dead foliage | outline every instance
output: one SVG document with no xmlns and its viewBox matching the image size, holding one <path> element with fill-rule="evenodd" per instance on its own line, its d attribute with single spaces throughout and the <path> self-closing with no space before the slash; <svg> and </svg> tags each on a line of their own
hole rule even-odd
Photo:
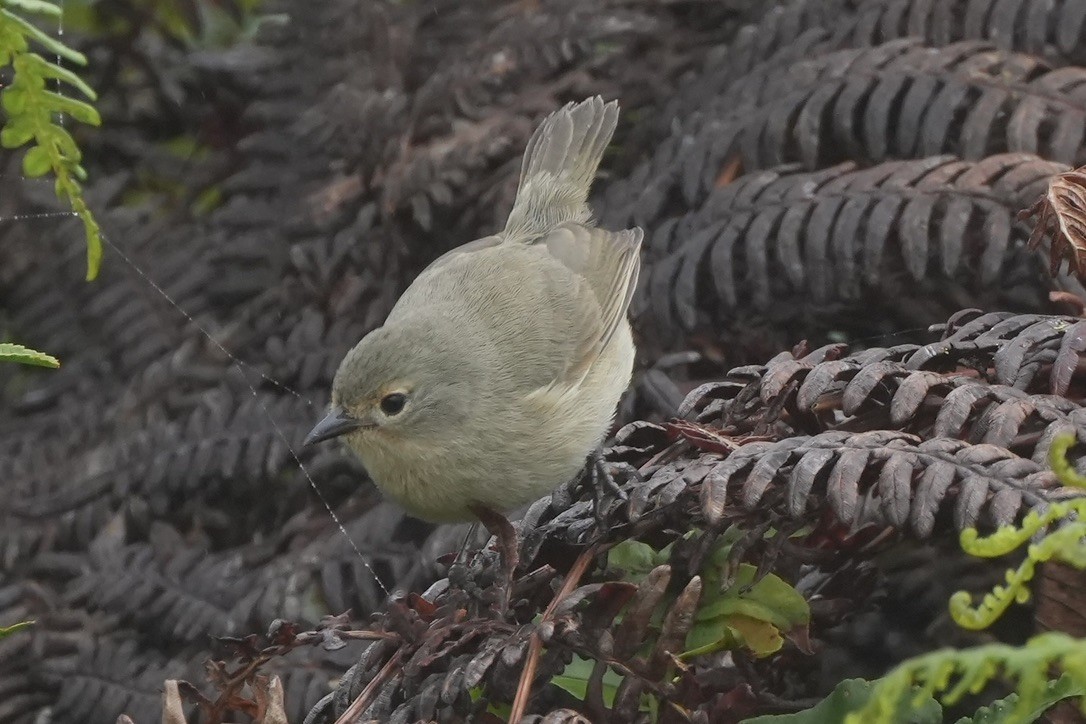
<svg viewBox="0 0 1086 724">
<path fill-rule="evenodd" d="M 1081 278 L 1086 272 L 1086 171 L 1083 167 L 1056 175 L 1049 181 L 1047 191 L 1034 205 L 1020 213 L 1020 218 L 1026 219 L 1036 216 L 1037 222 L 1029 240 L 1030 248 L 1038 248 L 1046 235 L 1051 238 L 1050 253 L 1052 275 L 1058 274 L 1063 262 L 1067 261 L 1070 270 Z"/>
</svg>

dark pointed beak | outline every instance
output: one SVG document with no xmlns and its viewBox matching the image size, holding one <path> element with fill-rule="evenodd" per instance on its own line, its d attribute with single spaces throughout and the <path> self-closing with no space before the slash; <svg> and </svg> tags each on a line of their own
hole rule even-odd
<svg viewBox="0 0 1086 724">
<path fill-rule="evenodd" d="M 307 446 L 334 438 L 363 427 L 363 423 L 349 415 L 342 408 L 334 407 L 326 416 L 313 427 L 304 440 L 304 445 Z"/>
</svg>

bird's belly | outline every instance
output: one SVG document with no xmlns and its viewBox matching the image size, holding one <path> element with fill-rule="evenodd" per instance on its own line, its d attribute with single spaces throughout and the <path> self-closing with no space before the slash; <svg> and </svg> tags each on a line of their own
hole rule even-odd
<svg viewBox="0 0 1086 724">
<path fill-rule="evenodd" d="M 359 451 L 368 473 L 383 493 L 397 502 L 411 515 L 432 522 L 449 522 L 473 519 L 472 506 L 482 505 L 498 512 L 506 512 L 532 502 L 572 479 L 582 468 L 586 458 L 606 432 L 606 419 L 603 423 L 560 429 L 538 424 L 507 431 L 502 443 L 506 450 L 502 453 L 470 446 L 436 457 L 432 448 L 423 455 L 400 455 L 393 457 L 374 450 Z"/>
<path fill-rule="evenodd" d="M 382 492 L 400 504 L 413 516 L 433 522 L 449 522 L 473 519 L 472 506 L 482 505 L 498 512 L 506 512 L 536 500 L 574 477 L 579 471 L 593 446 L 589 443 L 527 456 L 507 455 L 489 465 L 479 465 L 478 456 L 473 460 L 448 460 L 445 465 L 437 465 L 442 471 L 418 469 L 407 460 L 383 470 L 378 466 L 367 466 L 371 476 Z M 478 455 L 486 455 L 486 451 L 479 451 Z"/>
</svg>

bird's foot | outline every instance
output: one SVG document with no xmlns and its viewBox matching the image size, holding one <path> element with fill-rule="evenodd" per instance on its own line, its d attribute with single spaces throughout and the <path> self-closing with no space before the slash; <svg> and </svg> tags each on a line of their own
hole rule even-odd
<svg viewBox="0 0 1086 724">
<path fill-rule="evenodd" d="M 515 529 L 505 516 L 485 506 L 475 505 L 470 508 L 472 512 L 484 526 L 497 540 L 498 544 L 499 556 L 502 562 L 502 577 L 499 589 L 498 610 L 499 615 L 504 618 L 509 608 L 510 601 L 515 573 L 519 560 L 519 550 Z"/>
<path fill-rule="evenodd" d="M 643 478 L 635 467 L 627 463 L 614 463 L 605 459 L 602 449 L 598 448 L 589 455 L 586 470 L 591 481 L 594 503 L 594 513 L 597 524 L 601 532 L 608 528 L 608 518 L 609 508 L 612 502 L 622 503 L 628 501 L 628 496 L 615 479 L 613 471 L 618 471 L 641 482 Z"/>
</svg>

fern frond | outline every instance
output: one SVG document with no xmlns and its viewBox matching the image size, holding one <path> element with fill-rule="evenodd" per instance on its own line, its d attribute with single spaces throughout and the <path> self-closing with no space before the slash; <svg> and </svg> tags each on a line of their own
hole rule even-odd
<svg viewBox="0 0 1086 724">
<path fill-rule="evenodd" d="M 1056 680 L 1049 682 L 1045 696 L 1036 702 L 1032 710 L 1026 713 L 1023 721 L 1034 722 L 1047 710 L 1064 699 L 1086 695 L 1086 686 L 1065 675 Z M 1020 698 L 1017 694 L 1012 694 L 980 708 L 970 716 L 959 719 L 955 724 L 1008 724 L 1014 720 L 1010 718 Z"/>
<path fill-rule="evenodd" d="M 7 627 L 0 626 L 0 639 L 7 637 L 33 625 L 36 621 L 22 621 Z"/>
<path fill-rule="evenodd" d="M 65 128 L 54 121 L 56 114 L 66 114 L 87 125 L 100 125 L 100 116 L 92 104 L 45 90 L 47 80 L 62 81 L 74 87 L 91 101 L 97 99 L 94 91 L 74 73 L 30 51 L 30 40 L 48 51 L 79 65 L 86 65 L 86 57 L 48 35 L 8 8 L 50 16 L 60 16 L 61 9 L 47 0 L 0 0 L 0 67 L 10 65 L 14 72 L 12 83 L 0 93 L 0 102 L 8 117 L 0 131 L 0 146 L 13 149 L 33 142 L 22 162 L 26 176 L 37 177 L 51 171 L 56 179 L 55 190 L 58 197 L 67 200 L 73 212 L 83 223 L 87 246 L 87 281 L 95 279 L 101 263 L 102 247 L 100 228 L 84 199 L 79 181 L 86 178 L 78 146 Z"/>
<path fill-rule="evenodd" d="M 60 366 L 59 360 L 52 356 L 26 347 L 18 344 L 8 343 L 0 343 L 0 361 L 7 362 L 15 362 L 29 365 L 56 368 Z"/>
<path fill-rule="evenodd" d="M 1076 443 L 1076 436 L 1071 434 L 1063 434 L 1054 439 L 1049 451 L 1049 462 L 1058 478 L 1065 486 L 1086 489 L 1086 478 L 1078 473 L 1070 464 L 1067 454 L 1068 450 Z"/>
<path fill-rule="evenodd" d="M 911 659 L 898 666 L 879 681 L 871 698 L 863 708 L 847 715 L 845 724 L 877 723 L 891 724 L 900 704 L 908 697 L 914 702 L 919 703 L 934 695 L 945 705 L 953 705 L 968 693 L 978 693 L 998 676 L 1014 685 L 1017 699 L 1007 721 L 1029 721 L 1028 714 L 1036 710 L 1039 703 L 1050 699 L 1050 668 L 1062 672 L 1077 686 L 1086 685 L 1086 642 L 1057 632 L 1049 632 L 1033 637 L 1022 648 L 998 643 L 964 650 L 945 649 Z"/>
<path fill-rule="evenodd" d="M 999 619 L 1013 602 L 1027 603 L 1031 595 L 1029 584 L 1033 578 L 1038 564 L 1054 559 L 1080 569 L 1086 569 L 1086 496 L 1054 503 L 1040 510 L 1033 510 L 1025 516 L 1020 526 L 1004 526 L 991 535 L 982 538 L 974 527 L 963 530 L 960 537 L 961 546 L 970 555 L 987 558 L 1005 555 L 1024 545 L 1036 535 L 1058 523 L 1059 527 L 1045 534 L 1027 549 L 1027 556 L 1018 567 L 1007 572 L 1005 585 L 997 586 L 974 608 L 969 592 L 959 591 L 950 598 L 950 612 L 955 621 L 964 628 L 975 630 L 986 628 Z M 1053 440 L 1050 450 L 1050 462 L 1061 482 L 1073 487 L 1084 487 L 1082 477 L 1072 469 L 1065 453 L 1075 441 L 1075 435 L 1062 435 Z"/>
<path fill-rule="evenodd" d="M 1006 527 L 985 538 L 979 538 L 975 529 L 968 529 L 961 534 L 962 547 L 966 552 L 979 557 L 992 557 L 1005 554 L 1018 547 L 1039 531 L 1059 520 L 1073 517 L 1077 519 L 1044 536 L 1038 543 L 1029 546 L 1027 556 L 1018 567 L 1007 572 L 1005 586 L 997 586 L 985 595 L 978 607 L 973 607 L 971 594 L 960 590 L 950 598 L 950 613 L 959 626 L 973 630 L 979 630 L 991 626 L 1014 602 L 1027 603 L 1031 595 L 1029 584 L 1033 578 L 1038 564 L 1055 559 L 1081 569 L 1086 568 L 1086 524 L 1082 519 L 1086 514 L 1086 497 L 1062 503 L 1057 503 L 1039 515 L 1035 511 L 1028 514 L 1021 528 Z"/>
</svg>

